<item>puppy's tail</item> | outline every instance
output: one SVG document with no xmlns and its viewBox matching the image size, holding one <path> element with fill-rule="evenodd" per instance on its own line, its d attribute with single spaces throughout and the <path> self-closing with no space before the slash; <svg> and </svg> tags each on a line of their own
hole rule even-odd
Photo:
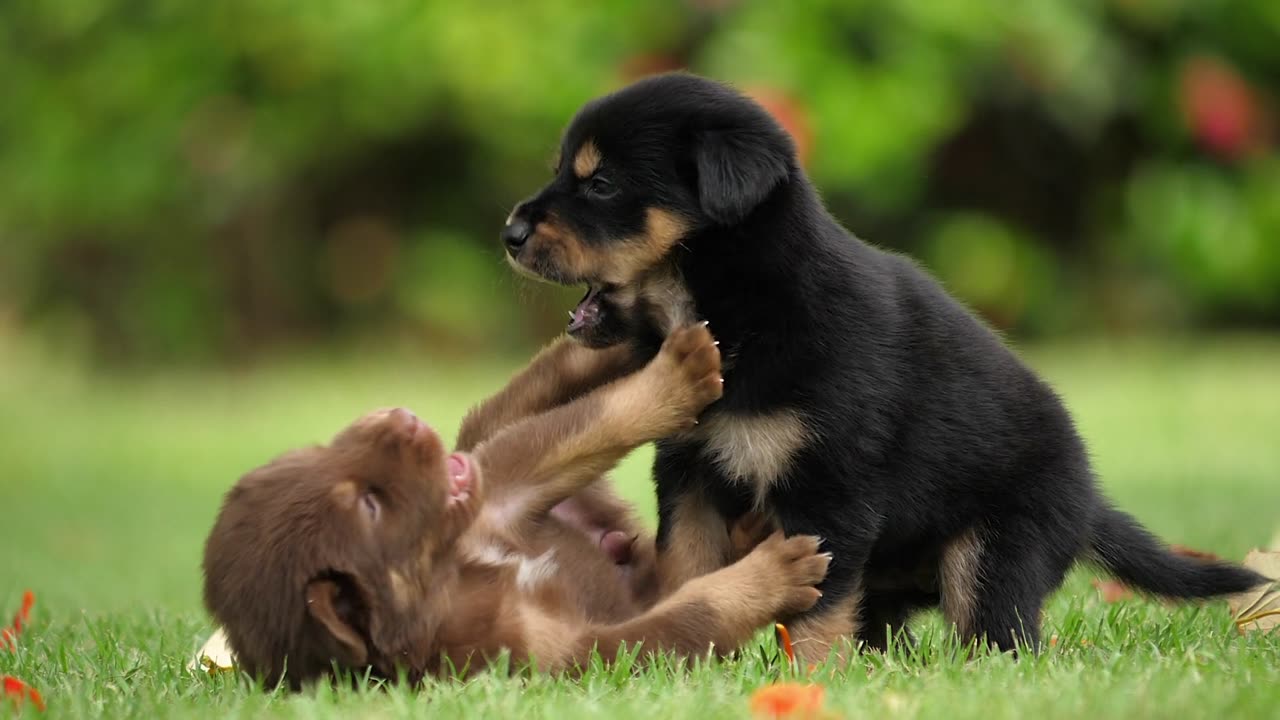
<svg viewBox="0 0 1280 720">
<path fill-rule="evenodd" d="M 1094 559 L 1125 583 L 1154 594 L 1172 598 L 1202 598 L 1241 592 L 1268 582 L 1267 578 L 1237 565 L 1218 562 L 1208 562 L 1173 554 L 1129 514 L 1104 506 L 1091 523 L 1092 538 L 1091 543 Z"/>
</svg>

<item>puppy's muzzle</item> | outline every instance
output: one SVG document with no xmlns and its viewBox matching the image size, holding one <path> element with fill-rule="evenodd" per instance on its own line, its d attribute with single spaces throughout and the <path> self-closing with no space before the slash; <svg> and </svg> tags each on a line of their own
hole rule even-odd
<svg viewBox="0 0 1280 720">
<path fill-rule="evenodd" d="M 518 218 L 514 218 L 502 229 L 501 238 L 509 254 L 514 258 L 524 246 L 532 235 L 533 229 L 530 223 Z"/>
</svg>

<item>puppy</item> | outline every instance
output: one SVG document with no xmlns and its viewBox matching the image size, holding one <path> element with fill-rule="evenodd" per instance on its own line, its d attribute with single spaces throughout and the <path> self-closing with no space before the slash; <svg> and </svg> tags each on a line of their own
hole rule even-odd
<svg viewBox="0 0 1280 720">
<path fill-rule="evenodd" d="M 845 231 L 828 213 L 798 164 L 791 139 L 760 106 L 720 84 L 688 74 L 648 78 L 584 106 L 564 133 L 553 181 L 514 209 L 502 233 L 511 266 L 529 276 L 588 287 L 569 324 L 569 332 L 590 347 L 626 346 L 639 357 L 649 357 L 673 328 L 708 320 L 725 353 L 726 393 L 694 426 L 660 441 L 654 471 L 658 494 L 660 575 L 669 589 L 725 565 L 731 556 L 725 525 L 750 510 L 764 512 L 789 533 L 821 535 L 835 557 L 819 604 L 792 627 L 799 653 L 823 658 L 841 636 L 880 646 L 919 608 L 938 605 L 964 638 L 983 638 L 1003 649 L 1037 642 L 1042 604 L 1077 558 L 1091 558 L 1131 585 L 1168 597 L 1200 597 L 1240 591 L 1263 579 L 1238 567 L 1179 558 L 1100 495 L 1082 442 L 1056 394 L 931 277 L 906 258 L 873 248 Z"/>
<path fill-rule="evenodd" d="M 427 674 L 474 671 L 506 649 L 516 662 L 555 672 L 579 668 L 596 648 L 607 662 L 625 645 L 686 655 L 730 651 L 775 617 L 812 607 L 829 561 L 815 538 L 772 536 L 734 565 L 683 585 L 655 604 L 647 585 L 642 548 L 637 548 L 621 574 L 608 538 L 636 528 L 628 510 L 602 484 L 601 475 L 636 445 L 692 426 L 698 412 L 721 394 L 719 355 L 704 326 L 676 331 L 642 370 L 609 382 L 632 367 L 619 353 L 595 352 L 565 340 L 541 354 L 507 389 L 469 414 L 460 433 L 460 452 L 447 454 L 437 434 L 402 408 L 370 414 L 339 433 L 328 446 L 296 451 L 248 474 L 229 492 L 205 547 L 205 605 L 223 628 L 242 669 L 274 685 L 284 678 L 294 689 L 338 667 L 394 679 L 402 672 L 414 683 Z"/>
</svg>

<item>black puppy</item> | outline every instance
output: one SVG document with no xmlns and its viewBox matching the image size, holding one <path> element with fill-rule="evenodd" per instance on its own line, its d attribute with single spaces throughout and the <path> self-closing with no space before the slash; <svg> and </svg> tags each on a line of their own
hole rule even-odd
<svg viewBox="0 0 1280 720">
<path fill-rule="evenodd" d="M 1246 569 L 1174 556 L 1129 516 L 1110 507 L 1097 489 L 1084 446 L 1060 400 L 998 338 L 909 259 L 871 247 L 847 233 L 827 212 L 797 162 L 791 139 L 761 107 L 722 85 L 688 74 L 652 77 L 585 105 L 567 129 L 553 182 L 514 210 L 503 233 L 511 264 L 522 272 L 564 284 L 586 284 L 589 292 L 573 313 L 569 331 L 591 347 L 631 342 L 639 354 L 652 353 L 669 330 L 699 320 L 708 320 L 726 356 L 726 390 L 693 430 L 661 441 L 656 461 L 661 574 L 668 589 L 729 562 L 726 523 L 753 509 L 765 512 L 789 532 L 822 535 L 834 556 L 821 604 L 795 622 L 797 649 L 809 659 L 824 657 L 842 635 L 879 646 L 919 608 L 939 604 L 964 638 L 983 638 L 1003 649 L 1038 641 L 1041 605 L 1077 558 L 1090 558 L 1130 584 L 1169 597 L 1201 597 L 1241 591 L 1264 580 Z"/>
</svg>

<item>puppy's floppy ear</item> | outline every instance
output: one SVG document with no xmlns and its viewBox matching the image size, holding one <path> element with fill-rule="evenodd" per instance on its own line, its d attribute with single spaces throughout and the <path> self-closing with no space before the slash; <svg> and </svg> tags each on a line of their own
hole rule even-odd
<svg viewBox="0 0 1280 720">
<path fill-rule="evenodd" d="M 366 665 L 368 661 L 368 648 L 356 625 L 362 604 L 356 593 L 353 580 L 347 577 L 339 578 L 329 576 L 314 579 L 307 584 L 305 592 L 308 613 L 327 630 L 337 650 L 336 659 L 345 667 L 352 668 Z"/>
<path fill-rule="evenodd" d="M 739 129 L 719 129 L 700 132 L 694 140 L 694 156 L 698 179 L 699 200 L 704 213 L 718 224 L 731 225 L 740 222 L 788 176 L 791 163 L 789 142 L 772 133 Z"/>
</svg>

